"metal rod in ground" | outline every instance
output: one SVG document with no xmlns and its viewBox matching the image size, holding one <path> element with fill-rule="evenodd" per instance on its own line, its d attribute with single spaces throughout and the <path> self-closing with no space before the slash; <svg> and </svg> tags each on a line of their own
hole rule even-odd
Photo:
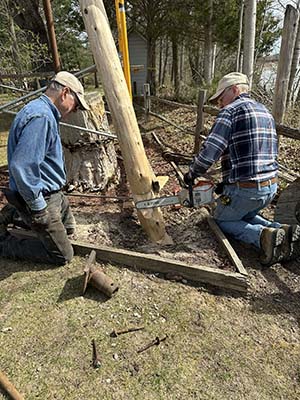
<svg viewBox="0 0 300 400">
<path fill-rule="evenodd" d="M 0 107 L 0 112 L 6 109 L 14 108 L 15 106 L 21 102 L 42 92 L 46 90 L 47 86 L 45 86 L 35 91 L 29 93 L 19 98 L 9 102 L 1 106 Z M 86 68 L 82 70 L 75 73 L 74 75 L 78 77 L 80 77 L 86 74 L 93 72 L 97 68 L 95 67 L 97 66 L 93 65 L 91 66 Z"/>
<path fill-rule="evenodd" d="M 145 329 L 144 328 L 144 326 L 140 326 L 142 327 L 134 327 L 121 330 L 113 330 L 110 335 L 112 337 L 116 337 L 122 334 L 133 332 L 141 330 Z"/>
<path fill-rule="evenodd" d="M 94 339 L 92 341 L 92 347 L 93 351 L 92 358 L 92 366 L 95 368 L 99 368 L 101 365 L 100 358 L 99 358 L 96 346 L 96 343 Z"/>
<path fill-rule="evenodd" d="M 158 345 L 162 342 L 166 340 L 167 339 L 167 335 L 164 336 L 164 337 L 160 339 L 161 338 L 157 337 L 152 341 L 142 348 L 136 351 L 139 353 L 140 353 L 148 349 L 153 346 Z"/>
<path fill-rule="evenodd" d="M 74 125 L 62 122 L 58 123 L 63 126 L 69 127 L 76 130 L 79 130 L 87 132 L 96 134 L 102 136 L 103 136 L 116 140 L 117 138 L 117 136 L 108 132 L 104 131 L 99 131 L 87 128 Z M 18 114 L 17 113 L 9 110 L 3 110 L 2 112 L 14 115 Z"/>
</svg>

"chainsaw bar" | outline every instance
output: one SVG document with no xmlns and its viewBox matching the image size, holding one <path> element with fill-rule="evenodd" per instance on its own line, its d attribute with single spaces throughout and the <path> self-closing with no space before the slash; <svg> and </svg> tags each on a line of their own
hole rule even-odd
<svg viewBox="0 0 300 400">
<path fill-rule="evenodd" d="M 212 182 L 200 181 L 194 187 L 190 186 L 189 190 L 183 188 L 177 195 L 171 196 L 165 196 L 157 198 L 141 201 L 136 202 L 135 205 L 138 210 L 145 209 L 162 207 L 171 205 L 175 205 L 179 204 L 186 207 L 197 207 L 202 205 L 211 203 L 213 200 L 213 186 Z"/>
<path fill-rule="evenodd" d="M 139 201 L 135 203 L 135 205 L 137 209 L 145 209 L 162 207 L 166 206 L 171 205 L 181 204 L 181 201 L 178 196 L 167 196 L 165 197 L 156 198 L 152 199 L 143 201 Z M 186 200 L 188 204 L 188 199 L 186 199 Z"/>
</svg>

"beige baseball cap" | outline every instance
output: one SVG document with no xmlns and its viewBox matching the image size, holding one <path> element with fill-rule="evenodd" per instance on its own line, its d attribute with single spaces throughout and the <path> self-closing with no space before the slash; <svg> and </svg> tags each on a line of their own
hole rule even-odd
<svg viewBox="0 0 300 400">
<path fill-rule="evenodd" d="M 240 84 L 249 85 L 248 77 L 246 75 L 239 72 L 233 72 L 224 76 L 218 83 L 218 85 L 216 93 L 211 97 L 210 96 L 209 102 L 213 102 L 212 103 L 216 102 L 217 98 L 223 93 L 223 91 L 231 86 Z"/>
<path fill-rule="evenodd" d="M 62 85 L 71 89 L 74 93 L 75 94 L 80 105 L 80 109 L 84 110 L 88 110 L 90 109 L 84 98 L 84 90 L 82 85 L 78 78 L 74 75 L 66 71 L 61 71 L 56 74 L 52 80 Z"/>
</svg>

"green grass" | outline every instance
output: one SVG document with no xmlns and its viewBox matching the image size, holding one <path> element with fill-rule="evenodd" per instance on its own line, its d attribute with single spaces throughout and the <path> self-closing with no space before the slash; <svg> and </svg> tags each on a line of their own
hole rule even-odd
<svg viewBox="0 0 300 400">
<path fill-rule="evenodd" d="M 192 286 L 162 280 L 153 275 L 149 276 L 120 267 L 104 266 L 106 272 L 119 286 L 119 291 L 110 299 L 90 287 L 85 296 L 81 296 L 84 260 L 76 257 L 70 265 L 60 268 L 43 267 L 29 263 L 0 261 L 0 368 L 27 399 L 68 399 L 72 400 L 97 399 L 107 400 L 114 399 L 161 400 L 190 399 L 257 399 L 261 400 L 278 399 L 297 400 L 300 395 L 299 368 L 299 331 L 296 318 L 278 316 L 274 309 L 269 310 L 258 300 L 230 297 L 219 297 Z M 109 337 L 112 330 L 143 325 L 145 330 L 122 335 L 116 338 Z M 137 350 L 158 336 L 169 335 L 166 341 L 138 355 Z M 91 342 L 94 338 L 96 342 L 102 366 L 96 370 L 91 367 L 92 351 Z"/>
</svg>

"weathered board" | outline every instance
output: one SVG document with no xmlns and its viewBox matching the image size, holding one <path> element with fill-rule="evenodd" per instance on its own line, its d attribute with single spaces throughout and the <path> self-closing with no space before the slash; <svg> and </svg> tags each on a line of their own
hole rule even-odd
<svg viewBox="0 0 300 400">
<path fill-rule="evenodd" d="M 288 186 L 288 187 L 284 189 L 280 195 L 276 206 L 275 215 L 275 220 L 281 223 L 288 224 L 300 224 L 300 178 L 298 178 Z"/>
</svg>

